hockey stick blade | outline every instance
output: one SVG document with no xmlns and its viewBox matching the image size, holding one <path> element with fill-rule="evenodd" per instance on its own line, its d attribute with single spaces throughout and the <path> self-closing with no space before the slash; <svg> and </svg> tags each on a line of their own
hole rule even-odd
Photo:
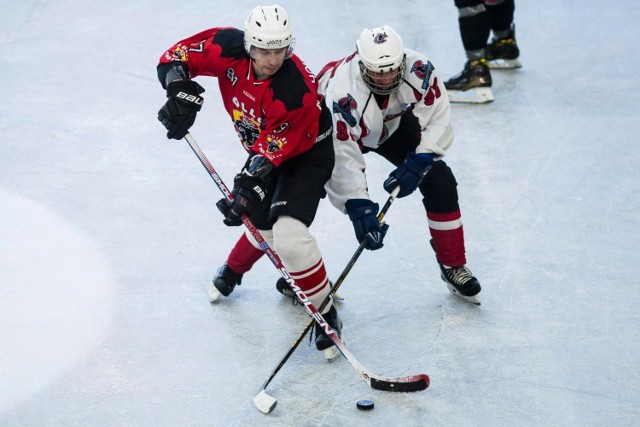
<svg viewBox="0 0 640 427">
<path fill-rule="evenodd" d="M 391 392 L 415 392 L 424 390 L 429 387 L 430 383 L 429 375 L 423 374 L 405 377 L 390 378 L 384 377 L 375 377 L 368 373 L 360 372 L 361 375 L 370 387 L 377 390 Z M 261 412 L 265 414 L 271 413 L 277 405 L 277 400 L 266 392 L 264 387 L 253 398 L 254 406 Z"/>
<path fill-rule="evenodd" d="M 272 412 L 275 408 L 277 404 L 277 400 L 271 396 L 263 389 L 253 398 L 253 402 L 257 409 L 263 413 L 267 414 Z"/>
<path fill-rule="evenodd" d="M 372 377 L 369 384 L 373 389 L 392 392 L 413 392 L 425 390 L 430 384 L 430 379 L 428 375 L 423 374 L 413 376 L 396 378 L 378 378 Z"/>
</svg>

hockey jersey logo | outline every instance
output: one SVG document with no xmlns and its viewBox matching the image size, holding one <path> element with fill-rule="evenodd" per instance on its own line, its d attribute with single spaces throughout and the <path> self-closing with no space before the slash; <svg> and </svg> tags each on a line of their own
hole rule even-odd
<svg viewBox="0 0 640 427">
<path fill-rule="evenodd" d="M 273 153 L 273 152 L 281 150 L 286 143 L 286 139 L 275 138 L 271 135 L 270 134 L 267 138 L 267 148 L 269 153 Z"/>
<path fill-rule="evenodd" d="M 429 82 L 434 69 L 434 67 L 429 60 L 426 64 L 421 60 L 417 60 L 412 66 L 410 72 L 415 74 L 419 78 L 423 81 L 422 85 L 422 89 L 427 89 L 429 86 Z"/>
<path fill-rule="evenodd" d="M 166 51 L 166 58 L 170 60 L 187 62 L 188 60 L 189 52 L 193 52 L 202 53 L 204 49 L 204 43 L 207 41 L 204 39 L 197 43 L 190 43 L 188 47 L 180 43 L 171 51 Z"/>
<path fill-rule="evenodd" d="M 168 60 L 177 61 L 181 61 L 186 62 L 188 59 L 188 51 L 180 45 L 178 45 L 171 51 L 167 51 L 165 56 Z"/>
<path fill-rule="evenodd" d="M 249 116 L 241 111 L 233 110 L 233 120 L 237 133 L 243 144 L 244 148 L 248 151 L 252 148 L 260 134 L 260 126 L 258 120 Z"/>
<path fill-rule="evenodd" d="M 347 93 L 347 96 L 340 99 L 336 102 L 333 102 L 333 113 L 339 113 L 346 122 L 352 127 L 356 126 L 357 121 L 352 112 L 357 109 L 357 103 L 351 95 Z"/>
</svg>

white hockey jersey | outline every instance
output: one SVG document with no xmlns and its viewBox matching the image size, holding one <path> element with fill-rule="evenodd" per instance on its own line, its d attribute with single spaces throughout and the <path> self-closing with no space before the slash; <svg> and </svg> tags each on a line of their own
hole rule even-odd
<svg viewBox="0 0 640 427">
<path fill-rule="evenodd" d="M 441 77 L 425 56 L 406 48 L 406 66 L 403 84 L 389 96 L 385 109 L 380 109 L 372 93 L 362 79 L 359 66 L 359 56 L 355 53 L 340 60 L 327 64 L 319 74 L 319 92 L 325 96 L 325 101 L 333 117 L 336 163 L 330 180 L 325 186 L 331 203 L 345 214 L 344 204 L 348 199 L 369 199 L 365 174 L 366 164 L 361 150 L 362 146 L 376 148 L 382 144 L 398 129 L 401 115 L 410 109 L 416 117 L 422 129 L 420 143 L 416 149 L 417 153 L 433 152 L 441 157 L 453 142 L 453 135 L 451 123 L 450 106 Z"/>
</svg>

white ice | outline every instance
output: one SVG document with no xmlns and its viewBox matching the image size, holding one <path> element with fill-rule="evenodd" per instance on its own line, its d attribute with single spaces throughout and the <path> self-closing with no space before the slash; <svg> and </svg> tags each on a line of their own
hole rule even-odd
<svg viewBox="0 0 640 427">
<path fill-rule="evenodd" d="M 1 1 L 0 206 L 0 426 L 640 426 L 640 292 L 637 281 L 640 204 L 640 55 L 640 5 L 637 1 L 597 2 L 566 0 L 516 1 L 516 25 L 523 69 L 493 73 L 495 102 L 486 106 L 453 106 L 456 141 L 446 158 L 458 179 L 469 266 L 483 285 L 481 308 L 453 297 L 442 282 L 429 243 L 424 211 L 417 195 L 396 201 L 386 218 L 391 227 L 382 250 L 363 254 L 341 287 L 345 342 L 350 351 L 372 372 L 387 376 L 429 373 L 432 385 L 422 393 L 398 394 L 371 390 L 342 358 L 330 365 L 306 340 L 267 388 L 279 405 L 269 416 L 258 412 L 251 401 L 309 319 L 275 291 L 276 271 L 266 258 L 260 261 L 231 296 L 210 305 L 207 294 L 208 283 L 241 231 L 224 226 L 215 205 L 220 193 L 184 141 L 169 141 L 155 115 L 166 98 L 154 72 L 159 55 L 177 40 L 213 26 L 240 25 L 254 2 L 132 1 L 21 1 Z M 317 72 L 326 62 L 351 54 L 361 29 L 388 23 L 402 34 L 406 46 L 426 53 L 445 79 L 461 70 L 464 60 L 453 1 L 340 1 L 304 2 L 281 0 L 293 19 L 297 53 Z M 230 183 L 245 158 L 223 109 L 214 79 L 198 79 L 208 92 L 192 133 L 220 175 Z M 324 201 L 313 227 L 333 279 L 338 276 L 357 247 L 349 220 Z M 391 167 L 376 156 L 368 157 L 371 195 L 382 204 L 387 198 L 381 186 Z M 356 400 L 373 399 L 377 408 L 367 413 L 357 411 Z"/>
</svg>

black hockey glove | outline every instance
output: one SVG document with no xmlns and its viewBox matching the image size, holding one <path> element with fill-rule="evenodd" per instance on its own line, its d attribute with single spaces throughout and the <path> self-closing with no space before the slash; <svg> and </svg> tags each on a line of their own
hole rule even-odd
<svg viewBox="0 0 640 427">
<path fill-rule="evenodd" d="M 383 186 L 388 193 L 392 193 L 397 186 L 401 187 L 397 197 L 402 198 L 414 192 L 430 169 L 434 160 L 435 154 L 431 153 L 418 153 L 412 152 L 408 153 L 404 161 L 398 168 L 394 170 L 384 182 Z"/>
<path fill-rule="evenodd" d="M 383 247 L 383 241 L 389 226 L 386 224 L 381 225 L 377 218 L 379 205 L 368 199 L 350 199 L 344 204 L 348 215 L 353 225 L 357 240 L 361 243 L 366 240 L 365 248 L 369 250 L 376 250 Z"/>
<path fill-rule="evenodd" d="M 254 208 L 262 202 L 266 195 L 264 181 L 260 178 L 244 174 L 239 175 L 240 183 L 240 187 L 238 192 L 231 204 L 227 206 L 226 212 L 221 212 L 226 216 L 223 221 L 226 225 L 233 226 L 242 224 L 242 214 L 250 215 Z"/>
<path fill-rule="evenodd" d="M 196 82 L 192 80 L 175 80 L 167 85 L 167 95 L 168 99 L 162 108 L 158 111 L 158 119 L 165 127 L 168 131 L 166 136 L 171 139 L 182 139 L 187 134 L 190 127 L 194 124 L 197 112 L 201 109 L 203 102 L 203 98 L 198 96 L 206 90 Z"/>
<path fill-rule="evenodd" d="M 221 198 L 216 204 L 218 210 L 222 213 L 224 217 L 223 221 L 225 225 L 230 226 L 238 226 L 242 225 L 242 221 L 239 217 L 233 220 L 229 218 L 229 214 L 231 202 L 228 201 L 227 198 Z M 236 198 L 240 190 L 241 180 L 241 174 L 237 174 L 234 179 L 234 185 L 233 189 L 231 193 L 234 199 Z"/>
<path fill-rule="evenodd" d="M 252 154 L 247 162 L 247 167 L 239 174 L 234 178 L 234 188 L 232 192 L 234 199 L 229 205 L 226 199 L 220 200 L 217 204 L 218 208 L 225 217 L 223 221 L 227 226 L 236 226 L 242 224 L 241 216 L 245 214 L 249 216 L 255 207 L 263 201 L 268 193 L 274 167 L 272 163 L 263 156 Z"/>
</svg>

